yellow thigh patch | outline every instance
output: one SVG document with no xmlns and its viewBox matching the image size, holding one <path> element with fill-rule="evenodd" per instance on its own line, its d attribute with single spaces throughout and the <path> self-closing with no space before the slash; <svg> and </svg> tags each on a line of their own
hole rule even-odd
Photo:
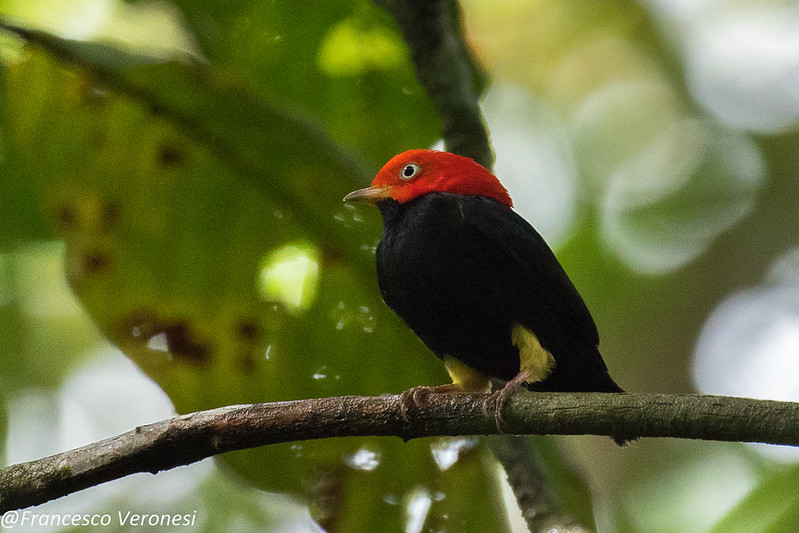
<svg viewBox="0 0 799 533">
<path fill-rule="evenodd" d="M 470 367 L 458 360 L 450 356 L 444 356 L 444 365 L 452 380 L 453 384 L 459 389 L 465 392 L 484 393 L 490 391 L 491 385 L 489 377 L 482 373 Z"/>
<path fill-rule="evenodd" d="M 512 344 L 518 348 L 520 359 L 520 372 L 529 372 L 529 378 L 525 381 L 534 382 L 538 382 L 543 380 L 551 373 L 555 366 L 555 360 L 551 353 L 550 353 L 542 347 L 536 335 L 530 330 L 519 324 L 515 324 L 512 329 L 511 336 Z"/>
</svg>

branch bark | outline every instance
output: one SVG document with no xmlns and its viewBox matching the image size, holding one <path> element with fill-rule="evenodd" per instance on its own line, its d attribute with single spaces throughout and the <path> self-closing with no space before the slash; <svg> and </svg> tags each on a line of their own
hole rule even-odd
<svg viewBox="0 0 799 533">
<path fill-rule="evenodd" d="M 137 428 L 129 432 L 70 451 L 26 463 L 10 466 L 0 471 L 0 512 L 38 504 L 108 481 L 141 472 L 155 473 L 230 451 L 285 442 L 344 436 L 396 436 L 405 440 L 430 436 L 489 435 L 497 433 L 494 413 L 483 413 L 485 395 L 440 395 L 430 395 L 423 406 L 411 409 L 409 422 L 403 420 L 398 395 L 372 397 L 348 396 L 235 406 L 188 414 Z M 799 445 L 799 403 L 770 401 L 731 397 L 692 395 L 575 393 L 521 393 L 508 400 L 503 415 L 505 433 L 517 434 L 606 435 L 628 438 L 661 437 Z"/>
<path fill-rule="evenodd" d="M 523 517 L 530 532 L 569 531 L 576 525 L 575 520 L 561 509 L 549 489 L 549 484 L 531 452 L 530 438 L 526 436 L 504 435 L 500 436 L 491 436 L 488 440 L 489 447 L 497 460 L 502 465 L 507 477 L 508 483 L 512 488 Z"/>
</svg>

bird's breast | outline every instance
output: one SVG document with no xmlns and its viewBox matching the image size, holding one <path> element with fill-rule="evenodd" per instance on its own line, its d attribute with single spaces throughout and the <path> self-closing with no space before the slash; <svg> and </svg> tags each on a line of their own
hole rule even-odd
<svg viewBox="0 0 799 533">
<path fill-rule="evenodd" d="M 456 357 L 465 363 L 490 375 L 511 379 L 519 370 L 518 351 L 511 341 L 512 311 L 515 307 L 508 299 L 514 295 L 507 285 L 513 282 L 492 264 L 490 250 L 483 246 L 482 238 L 461 216 L 458 198 L 447 195 L 406 206 L 386 228 L 377 252 L 378 281 L 384 300 L 437 355 Z"/>
</svg>

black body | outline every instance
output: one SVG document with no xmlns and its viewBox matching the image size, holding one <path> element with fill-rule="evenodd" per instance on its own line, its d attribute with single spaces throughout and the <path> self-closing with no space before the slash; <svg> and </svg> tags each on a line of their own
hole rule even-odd
<svg viewBox="0 0 799 533">
<path fill-rule="evenodd" d="M 553 355 L 557 366 L 544 381 L 526 385 L 530 390 L 623 392 L 610 377 L 597 347 L 599 341 L 596 326 L 583 301 L 543 238 L 522 218 L 502 203 L 485 197 L 432 192 L 401 205 L 390 198 L 377 203 L 384 220 L 384 235 L 377 249 L 377 269 L 380 288 L 385 301 L 437 356 L 453 356 L 470 367 L 492 377 L 510 380 L 520 372 L 519 350 L 511 343 L 511 330 L 517 322 L 534 333 L 543 347 Z"/>
</svg>

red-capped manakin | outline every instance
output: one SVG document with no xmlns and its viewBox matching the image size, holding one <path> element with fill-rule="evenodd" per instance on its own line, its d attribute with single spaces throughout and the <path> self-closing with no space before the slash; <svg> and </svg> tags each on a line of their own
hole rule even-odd
<svg viewBox="0 0 799 533">
<path fill-rule="evenodd" d="M 349 193 L 343 200 L 374 203 L 383 215 L 384 231 L 376 252 L 379 287 L 386 303 L 444 363 L 453 384 L 422 388 L 426 392 L 488 392 L 493 377 L 508 381 L 496 400 L 498 417 L 505 399 L 521 384 L 534 391 L 577 391 L 624 392 L 611 378 L 598 349 L 598 332 L 588 309 L 546 242 L 529 223 L 514 211 L 510 195 L 494 175 L 471 159 L 450 153 L 427 150 L 411 150 L 393 157 L 377 174 L 370 187 Z"/>
</svg>

